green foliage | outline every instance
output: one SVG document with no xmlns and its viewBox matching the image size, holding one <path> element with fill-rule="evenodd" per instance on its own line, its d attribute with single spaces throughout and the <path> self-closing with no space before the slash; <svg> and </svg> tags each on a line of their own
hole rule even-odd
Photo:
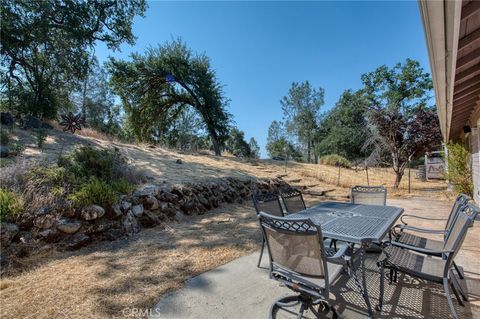
<svg viewBox="0 0 480 319">
<path fill-rule="evenodd" d="M 91 176 L 107 182 L 112 182 L 117 180 L 123 176 L 125 171 L 128 169 L 126 160 L 117 149 L 98 149 L 88 146 L 76 149 L 71 153 L 60 158 L 58 162 L 59 166 L 66 169 L 74 175 L 77 181 L 84 182 L 90 179 Z"/>
<path fill-rule="evenodd" d="M 326 155 L 321 157 L 320 159 L 320 163 L 326 165 L 335 166 L 339 166 L 347 168 L 351 168 L 352 167 L 352 163 L 344 157 L 341 156 L 336 154 L 332 154 L 330 155 Z"/>
<path fill-rule="evenodd" d="M 270 158 L 276 158 L 276 157 L 293 159 L 299 161 L 302 159 L 302 155 L 294 145 L 287 139 L 285 130 L 282 123 L 277 121 L 273 121 L 270 126 L 268 131 L 267 144 L 266 148 L 268 154 Z"/>
<path fill-rule="evenodd" d="M 287 95 L 281 101 L 285 122 L 286 131 L 295 137 L 297 142 L 306 150 L 306 156 L 307 162 L 311 162 L 315 143 L 316 134 L 320 121 L 320 109 L 324 102 L 324 88 L 314 89 L 308 81 L 300 83 L 293 82 L 291 87 Z"/>
<path fill-rule="evenodd" d="M 9 148 L 10 148 L 10 152 L 15 155 L 19 155 L 24 152 L 24 151 L 26 148 L 25 144 L 21 141 L 14 141 L 16 142 L 11 142 Z"/>
<path fill-rule="evenodd" d="M 11 137 L 8 131 L 4 129 L 1 129 L 0 132 L 0 145 L 1 145 L 5 146 L 10 144 Z"/>
<path fill-rule="evenodd" d="M 35 138 L 37 147 L 42 148 L 44 143 L 46 140 L 48 136 L 48 130 L 46 129 L 37 129 L 35 132 Z"/>
<path fill-rule="evenodd" d="M 89 180 L 90 181 L 84 183 L 79 186 L 78 190 L 69 196 L 69 199 L 79 206 L 86 206 L 94 204 L 105 206 L 110 206 L 116 202 L 121 194 L 126 194 L 132 192 L 132 185 L 123 180 L 120 180 L 112 182 L 107 182 L 94 177 Z"/>
<path fill-rule="evenodd" d="M 407 59 L 405 63 L 396 65 L 390 69 L 386 66 L 381 66 L 372 72 L 362 75 L 362 80 L 364 85 L 363 92 L 369 108 L 369 118 L 374 127 L 368 141 L 373 155 L 378 156 L 387 152 L 390 156 L 391 163 L 396 176 L 394 187 L 398 187 L 409 160 L 418 157 L 423 153 L 434 150 L 441 145 L 441 134 L 437 115 L 434 107 L 425 106 L 430 99 L 430 93 L 433 87 L 430 75 L 421 68 L 419 62 Z"/>
<path fill-rule="evenodd" d="M 256 140 L 252 137 L 249 141 L 249 145 L 251 156 L 251 157 L 256 159 L 260 158 L 260 148 Z"/>
<path fill-rule="evenodd" d="M 215 71 L 212 69 L 209 58 L 203 54 L 195 54 L 180 39 L 165 44 L 155 49 L 149 49 L 144 55 L 136 54 L 131 55 L 132 61 L 121 61 L 112 59 L 109 64 L 109 68 L 112 75 L 111 80 L 115 91 L 120 97 L 127 115 L 128 122 L 138 140 L 145 141 L 152 141 L 152 135 L 160 135 L 169 130 L 169 126 L 184 112 L 187 106 L 191 106 L 201 117 L 206 131 L 209 135 L 216 155 L 221 155 L 220 148 L 228 137 L 229 127 L 231 115 L 225 110 L 229 102 L 224 95 L 222 86 L 217 79 Z"/>
<path fill-rule="evenodd" d="M 249 157 L 251 156 L 251 152 L 249 144 L 245 141 L 244 136 L 244 132 L 235 127 L 230 130 L 230 134 L 228 140 L 227 138 L 226 146 L 227 150 L 235 156 L 238 157 Z"/>
<path fill-rule="evenodd" d="M 22 113 L 27 113 L 43 117 L 55 118 L 59 108 L 71 106 L 69 95 L 79 80 L 85 77 L 88 67 L 88 60 L 95 43 L 99 41 L 104 42 L 111 49 L 119 48 L 122 42 L 133 44 L 132 24 L 135 15 L 142 15 L 146 8 L 145 0 L 121 1 L 86 1 L 78 0 L 64 1 L 48 0 L 40 1 L 18 0 L 6 0 L 2 2 L 1 18 L 2 24 L 1 33 L 2 45 L 0 50 L 8 92 L 4 95 L 9 101 L 10 107 Z"/>
<path fill-rule="evenodd" d="M 0 222 L 9 221 L 13 221 L 22 213 L 23 209 L 23 202 L 20 196 L 13 192 L 3 188 L 0 188 Z"/>
<path fill-rule="evenodd" d="M 471 165 L 471 154 L 463 145 L 455 143 L 450 143 L 447 145 L 448 153 L 447 161 L 448 165 L 448 170 L 446 173 L 446 177 L 453 186 L 457 193 L 464 193 L 472 197 L 473 191 L 473 185 Z"/>
<path fill-rule="evenodd" d="M 367 128 L 368 122 L 365 116 L 365 112 L 367 108 L 365 99 L 360 92 L 353 92 L 347 89 L 341 96 L 335 107 L 330 110 L 322 121 L 319 129 L 319 133 L 317 137 L 319 141 L 316 148 L 316 152 L 320 155 L 329 154 L 338 154 L 352 160 L 362 158 L 366 155 L 363 149 L 367 136 Z"/>
<path fill-rule="evenodd" d="M 62 186 L 66 183 L 71 182 L 72 178 L 64 167 L 50 166 L 41 165 L 33 167 L 27 174 L 25 178 L 34 184 L 39 186 L 58 187 Z"/>
</svg>

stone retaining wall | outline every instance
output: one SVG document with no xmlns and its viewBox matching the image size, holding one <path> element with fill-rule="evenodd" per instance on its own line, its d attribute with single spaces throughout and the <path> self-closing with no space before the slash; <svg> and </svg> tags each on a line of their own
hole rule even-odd
<svg viewBox="0 0 480 319">
<path fill-rule="evenodd" d="M 54 246 L 60 249 L 74 250 L 100 240 L 113 240 L 125 236 L 132 236 L 139 232 L 142 227 L 153 227 L 169 221 L 182 220 L 191 215 L 199 215 L 224 203 L 240 203 L 251 199 L 252 191 L 257 190 L 262 192 L 275 191 L 286 184 L 282 179 L 258 180 L 244 180 L 232 178 L 195 184 L 170 185 L 166 183 L 158 185 L 144 185 L 130 196 L 122 196 L 120 202 L 110 207 L 103 207 L 94 205 L 80 209 L 74 207 L 70 201 L 58 205 L 54 208 L 44 208 L 32 214 L 24 215 L 16 224 L 4 223 L 1 228 L 1 263 L 3 267 L 13 258 L 23 257 L 44 249 Z"/>
</svg>

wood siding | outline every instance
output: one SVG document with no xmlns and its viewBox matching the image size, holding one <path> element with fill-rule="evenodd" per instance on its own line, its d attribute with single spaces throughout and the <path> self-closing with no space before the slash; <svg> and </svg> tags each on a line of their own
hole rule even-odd
<svg viewBox="0 0 480 319">
<path fill-rule="evenodd" d="M 477 127 L 472 129 L 471 143 L 472 149 L 472 170 L 474 187 L 473 194 L 474 199 L 478 205 L 480 202 L 480 134 L 479 129 L 480 131 L 480 127 L 478 124 Z"/>
</svg>

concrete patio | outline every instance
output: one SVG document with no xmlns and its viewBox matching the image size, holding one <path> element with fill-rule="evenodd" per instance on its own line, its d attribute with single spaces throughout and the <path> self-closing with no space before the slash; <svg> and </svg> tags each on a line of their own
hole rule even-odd
<svg viewBox="0 0 480 319">
<path fill-rule="evenodd" d="M 261 268 L 256 267 L 259 252 L 243 257 L 193 278 L 187 281 L 184 288 L 165 295 L 150 312 L 154 318 L 266 318 L 272 302 L 279 297 L 292 294 L 289 290 L 268 278 L 267 261 L 265 257 Z M 401 274 L 397 284 L 386 285 L 385 302 L 382 313 L 374 314 L 379 318 L 450 318 L 450 313 L 441 285 L 430 284 Z M 459 306 L 455 299 L 455 304 L 460 318 L 480 318 L 480 248 L 478 244 L 480 237 L 480 225 L 476 224 L 470 230 L 461 251 L 456 258 L 457 263 L 464 267 L 471 301 L 464 307 Z M 344 318 L 367 318 L 365 304 L 353 281 L 348 276 L 341 276 L 335 285 L 331 297 L 333 302 Z M 430 217 L 447 217 L 452 203 L 424 198 L 413 198 L 411 199 L 390 199 L 386 204 L 405 208 L 405 214 L 414 214 Z M 377 304 L 379 291 L 379 275 L 375 264 L 378 254 L 369 254 L 367 261 L 367 281 L 372 304 Z M 443 228 L 442 222 L 416 225 L 434 228 Z"/>
</svg>

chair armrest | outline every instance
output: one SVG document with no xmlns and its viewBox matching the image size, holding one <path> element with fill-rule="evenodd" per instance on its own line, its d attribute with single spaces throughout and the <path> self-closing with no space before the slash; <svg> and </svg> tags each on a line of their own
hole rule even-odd
<svg viewBox="0 0 480 319">
<path fill-rule="evenodd" d="M 344 246 L 336 252 L 335 255 L 326 258 L 328 262 L 336 263 L 338 264 L 339 263 L 344 264 L 346 259 L 352 256 L 352 251 L 351 247 L 347 246 Z"/>
<path fill-rule="evenodd" d="M 428 233 L 435 234 L 444 234 L 447 232 L 444 230 L 434 229 L 430 229 L 417 227 L 405 225 L 397 224 L 399 225 L 395 225 L 394 228 L 398 228 L 402 231 L 404 230 L 408 230 L 416 232 Z"/>
<path fill-rule="evenodd" d="M 405 217 L 411 218 L 415 218 L 425 220 L 443 221 L 447 221 L 447 219 L 443 218 L 433 218 L 420 216 L 416 215 L 405 214 L 401 216 L 400 220 L 403 224 L 407 225 L 407 222 L 405 221 L 404 220 Z"/>
<path fill-rule="evenodd" d="M 411 250 L 429 255 L 440 255 L 455 252 L 452 250 L 434 250 L 422 248 L 402 243 L 394 241 L 386 241 L 388 242 L 383 242 L 382 245 L 384 247 L 389 245 L 394 246 L 405 249 Z"/>
</svg>

